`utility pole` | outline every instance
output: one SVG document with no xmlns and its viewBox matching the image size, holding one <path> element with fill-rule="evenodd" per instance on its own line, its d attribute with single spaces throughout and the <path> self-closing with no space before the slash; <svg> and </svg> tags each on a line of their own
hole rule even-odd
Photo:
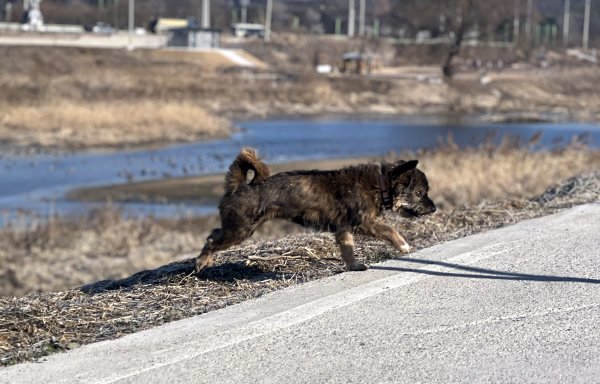
<svg viewBox="0 0 600 384">
<path fill-rule="evenodd" d="M 348 37 L 354 37 L 355 33 L 355 0 L 349 0 L 349 4 L 348 23 Z"/>
<path fill-rule="evenodd" d="M 113 26 L 118 29 L 120 28 L 120 24 L 119 11 L 120 7 L 119 6 L 119 0 L 114 0 L 113 5 Z"/>
<path fill-rule="evenodd" d="M 565 0 L 564 10 L 563 27 L 563 44 L 568 47 L 569 40 L 570 18 L 570 8 L 571 0 Z"/>
<path fill-rule="evenodd" d="M 209 29 L 210 27 L 210 0 L 202 0 L 202 20 L 201 27 L 204 29 Z"/>
<path fill-rule="evenodd" d="M 4 19 L 3 21 L 7 22 L 11 22 L 12 18 L 12 8 L 13 4 L 11 2 L 7 2 L 4 7 Z"/>
<path fill-rule="evenodd" d="M 128 50 L 133 50 L 133 43 L 134 23 L 134 18 L 135 0 L 129 0 L 128 24 Z"/>
<path fill-rule="evenodd" d="M 265 33 L 264 37 L 265 41 L 269 42 L 271 38 L 271 29 L 272 9 L 273 3 L 272 5 L 273 0 L 267 0 L 266 9 L 265 29 Z"/>
<path fill-rule="evenodd" d="M 514 43 L 518 43 L 520 30 L 520 0 L 515 0 L 515 8 L 513 24 L 513 41 Z"/>
<path fill-rule="evenodd" d="M 359 33 L 358 31 L 359 36 L 364 37 L 365 35 L 365 22 L 366 4 L 366 0 L 360 0 L 359 5 Z"/>
<path fill-rule="evenodd" d="M 439 18 L 439 25 L 438 29 L 441 34 L 444 34 L 446 30 L 446 16 L 444 13 L 440 13 Z"/>
<path fill-rule="evenodd" d="M 439 17 L 439 25 L 438 29 L 441 35 L 445 34 L 446 30 L 446 21 L 447 5 L 447 1 L 442 1 Z"/>
<path fill-rule="evenodd" d="M 241 11 L 241 23 L 247 23 L 247 8 L 249 5 L 250 4 L 250 0 L 242 0 L 240 1 Z"/>
<path fill-rule="evenodd" d="M 583 49 L 586 50 L 589 48 L 589 38 L 590 20 L 590 16 L 591 0 L 586 0 L 585 4 L 584 19 L 583 43 Z"/>
<path fill-rule="evenodd" d="M 533 0 L 529 0 L 527 1 L 526 22 L 525 31 L 528 41 L 531 41 L 532 20 L 533 6 Z"/>
</svg>

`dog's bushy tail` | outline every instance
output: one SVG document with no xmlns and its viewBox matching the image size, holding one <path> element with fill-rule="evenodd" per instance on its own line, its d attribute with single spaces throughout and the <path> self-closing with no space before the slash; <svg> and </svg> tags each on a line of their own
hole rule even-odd
<svg viewBox="0 0 600 384">
<path fill-rule="evenodd" d="M 261 182 L 270 176 L 270 171 L 267 165 L 261 161 L 256 152 L 250 148 L 243 148 L 231 165 L 225 179 L 225 194 L 229 195 L 236 191 L 240 186 L 246 183 L 248 171 L 253 169 L 254 175 L 251 184 Z"/>
</svg>

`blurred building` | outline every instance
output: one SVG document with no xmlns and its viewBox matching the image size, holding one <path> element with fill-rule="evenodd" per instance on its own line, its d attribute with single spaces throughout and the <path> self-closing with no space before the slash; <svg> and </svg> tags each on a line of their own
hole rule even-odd
<svg viewBox="0 0 600 384">
<path fill-rule="evenodd" d="M 368 53 L 356 52 L 347 52 L 342 56 L 343 62 L 341 69 L 341 73 L 352 74 L 369 74 L 378 70 L 381 69 L 382 65 L 381 61 L 377 55 L 372 54 Z"/>
<path fill-rule="evenodd" d="M 153 33 L 159 34 L 162 33 L 167 33 L 170 29 L 179 28 L 187 28 L 190 24 L 190 20 L 185 18 L 154 18 L 148 25 L 148 29 Z"/>
<path fill-rule="evenodd" d="M 205 29 L 194 27 L 184 27 L 182 28 L 175 28 L 169 29 L 168 35 L 167 46 L 172 47 L 182 47 L 196 49 L 201 49 L 220 48 L 220 31 L 215 29 Z"/>
<path fill-rule="evenodd" d="M 264 24 L 246 23 L 234 23 L 231 28 L 233 35 L 237 37 L 251 37 L 255 36 L 260 37 L 264 37 L 265 29 Z"/>
</svg>

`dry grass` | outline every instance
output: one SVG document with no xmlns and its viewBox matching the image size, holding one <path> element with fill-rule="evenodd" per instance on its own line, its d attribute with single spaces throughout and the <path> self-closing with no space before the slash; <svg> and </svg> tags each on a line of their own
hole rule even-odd
<svg viewBox="0 0 600 384">
<path fill-rule="evenodd" d="M 600 169 L 600 151 L 590 149 L 576 143 L 561 149 L 531 152 L 525 147 L 516 145 L 508 139 L 498 146 L 484 145 L 478 148 L 457 148 L 452 142 L 437 149 L 414 154 L 420 161 L 419 167 L 426 173 L 430 182 L 431 196 L 440 209 L 452 209 L 465 205 L 470 205 L 507 199 L 515 199 L 533 196 L 541 193 L 549 185 L 579 174 Z M 401 158 L 407 159 L 410 154 L 402 154 Z M 399 156 L 391 156 L 392 160 Z"/>
<path fill-rule="evenodd" d="M 213 310 L 301 282 L 315 279 L 341 272 L 341 263 L 335 255 L 337 251 L 333 237 L 327 234 L 292 235 L 276 241 L 254 242 L 219 254 L 216 266 L 207 270 L 199 276 L 193 274 L 194 263 L 190 260 L 173 263 L 154 270 L 140 272 L 126 279 L 104 281 L 77 289 L 54 293 L 34 294 L 20 298 L 0 297 L 0 364 L 11 364 L 32 359 L 87 343 L 114 338 L 171 321 Z M 394 225 L 403 227 L 402 231 L 417 249 L 518 221 L 551 213 L 578 204 L 598 201 L 600 197 L 600 173 L 570 179 L 536 198 L 528 200 L 507 201 L 460 208 L 413 221 L 407 221 L 391 215 L 386 218 Z M 370 239 L 357 239 L 357 255 L 371 262 L 397 256 L 396 252 L 384 243 Z"/>
<path fill-rule="evenodd" d="M 214 216 L 179 220 L 139 219 L 122 218 L 117 209 L 108 208 L 79 218 L 56 218 L 49 222 L 32 222 L 28 228 L 8 228 L 0 231 L 0 295 L 23 295 L 34 292 L 45 292 L 72 288 L 98 280 L 123 278 L 141 270 L 152 268 L 186 257 L 194 256 L 201 247 L 210 230 L 218 225 L 218 218 Z M 471 206 L 502 200 L 528 198 L 542 193 L 546 187 L 576 175 L 600 169 L 600 152 L 576 145 L 560 150 L 535 152 L 507 143 L 501 146 L 472 149 L 459 149 L 449 144 L 437 150 L 401 155 L 404 159 L 414 156 L 421 160 L 420 167 L 427 173 L 431 186 L 431 195 L 441 212 L 448 212 L 464 205 Z M 254 241 L 274 238 L 302 231 L 300 227 L 287 223 L 276 222 L 265 224 L 254 237 Z M 175 185 L 171 189 L 188 188 Z M 391 160 L 399 156 L 390 156 Z"/>
<path fill-rule="evenodd" d="M 69 102 L 64 100 L 59 102 L 36 105 L 20 105 L 7 108 L 0 118 L 0 137 L 14 145 L 23 147 L 32 146 L 52 148 L 117 147 L 169 142 L 190 141 L 207 138 L 224 137 L 230 133 L 230 126 L 227 120 L 219 118 L 208 112 L 203 108 L 190 102 L 139 100 L 88 103 L 80 102 Z"/>
<path fill-rule="evenodd" d="M 159 266 L 172 261 L 194 256 L 211 229 L 218 226 L 218 218 L 213 216 L 175 220 L 148 218 L 138 219 L 124 218 L 118 209 L 108 206 L 104 209 L 90 212 L 87 216 L 56 218 L 48 222 L 32 222 L 24 229 L 11 228 L 0 230 L 0 295 L 19 296 L 34 292 L 56 291 L 75 287 L 102 279 L 117 279 L 126 277 L 138 271 Z M 304 231 L 292 223 L 270 223 L 259 230 L 254 238 L 264 240 L 283 236 L 287 233 Z"/>
</svg>

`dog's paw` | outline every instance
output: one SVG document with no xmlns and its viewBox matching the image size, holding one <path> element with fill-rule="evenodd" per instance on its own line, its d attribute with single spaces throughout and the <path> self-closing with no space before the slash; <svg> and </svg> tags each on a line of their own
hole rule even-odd
<svg viewBox="0 0 600 384">
<path fill-rule="evenodd" d="M 407 243 L 406 243 L 400 247 L 400 251 L 405 254 L 410 252 L 412 251 L 412 247 Z"/>
<path fill-rule="evenodd" d="M 213 262 L 211 258 L 206 258 L 198 257 L 196 260 L 196 264 L 195 269 L 196 273 L 199 273 L 206 268 L 208 268 L 212 266 Z"/>
<path fill-rule="evenodd" d="M 354 263 L 353 265 L 347 266 L 346 265 L 346 270 L 349 271 L 364 271 L 368 269 L 368 266 L 362 263 Z"/>
</svg>

